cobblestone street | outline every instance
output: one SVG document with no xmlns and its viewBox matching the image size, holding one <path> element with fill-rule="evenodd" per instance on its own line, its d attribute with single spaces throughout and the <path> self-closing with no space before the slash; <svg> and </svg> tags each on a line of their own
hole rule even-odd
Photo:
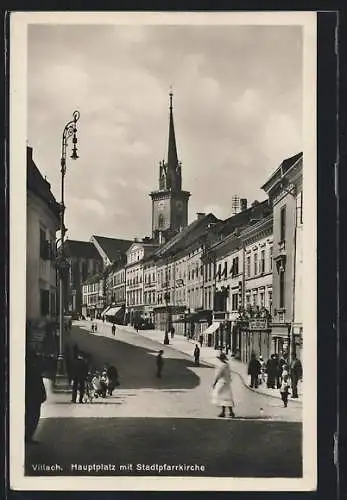
<svg viewBox="0 0 347 500">
<path fill-rule="evenodd" d="M 49 393 L 47 402 L 42 406 L 41 419 L 35 438 L 40 442 L 27 448 L 26 470 L 28 474 L 43 474 L 32 467 L 34 463 L 61 463 L 65 474 L 71 474 L 70 465 L 74 463 L 188 463 L 199 463 L 205 465 L 205 475 L 264 476 L 298 476 L 301 472 L 301 404 L 294 403 L 283 409 L 280 399 L 256 393 L 245 386 L 241 376 L 235 373 L 233 377 L 233 388 L 236 401 L 236 419 L 218 419 L 219 410 L 210 403 L 210 390 L 215 369 L 204 363 L 199 367 L 195 367 L 191 356 L 169 346 L 164 346 L 165 363 L 162 380 L 155 377 L 155 356 L 162 345 L 141 335 L 118 327 L 115 338 L 108 337 L 106 329 L 109 325 L 100 325 L 99 333 L 92 334 L 81 326 L 73 326 L 72 341 L 77 343 L 80 349 L 92 355 L 94 365 L 100 367 L 106 362 L 113 362 L 119 371 L 121 384 L 112 397 L 95 400 L 92 404 L 72 404 L 70 393 Z M 261 457 L 257 452 L 258 448 L 262 450 Z M 59 431 L 59 441 L 55 439 Z"/>
</svg>

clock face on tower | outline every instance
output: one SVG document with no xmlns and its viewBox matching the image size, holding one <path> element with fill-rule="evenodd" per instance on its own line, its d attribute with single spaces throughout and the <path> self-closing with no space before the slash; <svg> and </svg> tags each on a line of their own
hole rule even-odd
<svg viewBox="0 0 347 500">
<path fill-rule="evenodd" d="M 181 211 L 183 208 L 183 202 L 181 200 L 177 200 L 179 201 L 176 201 L 176 208 Z"/>
</svg>

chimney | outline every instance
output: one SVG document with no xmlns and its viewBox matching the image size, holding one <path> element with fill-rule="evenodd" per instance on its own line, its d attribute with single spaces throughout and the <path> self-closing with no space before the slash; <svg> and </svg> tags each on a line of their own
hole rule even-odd
<svg viewBox="0 0 347 500">
<path fill-rule="evenodd" d="M 245 198 L 241 198 L 240 200 L 240 204 L 241 212 L 246 211 L 247 209 L 247 199 Z"/>
<path fill-rule="evenodd" d="M 32 161 L 33 161 L 33 148 L 29 146 L 27 146 L 27 162 Z"/>
<path fill-rule="evenodd" d="M 203 219 L 206 215 L 206 213 L 198 212 L 197 215 L 197 220 L 199 220 Z"/>
</svg>

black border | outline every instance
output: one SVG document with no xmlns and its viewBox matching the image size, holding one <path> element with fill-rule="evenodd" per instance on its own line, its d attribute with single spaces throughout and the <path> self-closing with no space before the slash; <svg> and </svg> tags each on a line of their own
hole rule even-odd
<svg viewBox="0 0 347 500">
<path fill-rule="evenodd" d="M 333 462 L 333 436 L 337 426 L 337 371 L 338 363 L 337 330 L 339 326 L 347 326 L 347 322 L 337 317 L 337 292 L 336 269 L 338 252 L 336 223 L 337 211 L 337 203 L 334 193 L 334 166 L 336 159 L 337 139 L 336 124 L 337 86 L 336 78 L 337 62 L 335 51 L 335 30 L 339 14 L 335 12 L 318 13 L 318 100 L 317 107 L 318 210 L 318 270 L 317 283 L 318 305 L 318 381 L 318 491 L 290 493 L 280 492 L 213 492 L 213 497 L 274 499 L 285 498 L 332 498 L 337 496 L 337 471 Z M 36 500 L 81 498 L 86 500 L 103 498 L 109 500 L 116 498 L 128 499 L 146 498 L 156 498 L 181 496 L 182 492 L 26 492 L 6 490 L 5 495 L 9 498 L 24 498 Z M 1 176 L 4 189 L 1 189 L 0 207 L 4 214 L 3 222 L 5 227 L 3 244 L 0 253 L 0 266 L 5 270 L 3 283 L 5 292 L 8 288 L 8 234 L 9 225 L 8 208 L 8 198 L 5 188 L 8 177 Z M 210 6 L 200 4 L 199 9 L 187 5 L 165 6 L 156 2 L 149 7 L 139 2 L 128 1 L 117 4 L 118 10 L 140 10 L 144 11 L 163 10 L 210 10 Z M 57 6 L 55 2 L 47 1 L 42 5 L 35 5 L 28 9 L 24 2 L 18 2 L 13 11 L 46 10 L 88 10 L 87 5 L 74 1 L 65 6 Z M 287 2 L 287 6 L 279 5 L 259 8 L 259 5 L 248 5 L 246 9 L 243 1 L 233 2 L 233 11 L 260 10 L 311 10 L 312 6 L 303 6 L 301 2 Z M 1 331 L 6 333 L 0 336 L 4 353 L 8 354 L 9 326 L 8 315 L 0 315 Z M 7 117 L 5 135 L 8 140 L 8 101 L 9 89 L 8 78 L 5 74 L 4 83 Z M 5 43 L 9 41 L 9 15 L 4 12 L 3 26 L 6 34 Z M 334 9 L 332 2 L 321 1 L 316 3 L 315 9 Z M 211 496 L 211 492 L 192 492 L 187 495 L 208 500 Z M 9 174 L 9 167 L 4 155 L 4 173 Z M 9 47 L 7 47 L 6 62 L 8 76 L 9 64 Z M 230 10 L 230 6 L 223 5 L 212 10 Z M 340 203 L 340 215 L 343 221 L 344 213 L 341 196 Z M 0 298 L 4 303 L 4 312 L 7 308 L 5 293 Z M 99 5 L 89 10 L 110 10 Z M 6 368 L 3 356 L 0 356 L 1 368 Z M 6 472 L 6 488 L 9 487 L 8 469 Z M 5 149 L 8 156 L 8 142 L 5 142 Z M 344 23 L 340 12 L 340 27 Z M 340 92 L 343 96 L 343 87 L 340 82 Z M 8 465 L 8 450 L 6 446 L 7 460 Z M 344 265 L 341 261 L 341 272 Z M 5 422 L 8 424 L 8 413 Z"/>
</svg>

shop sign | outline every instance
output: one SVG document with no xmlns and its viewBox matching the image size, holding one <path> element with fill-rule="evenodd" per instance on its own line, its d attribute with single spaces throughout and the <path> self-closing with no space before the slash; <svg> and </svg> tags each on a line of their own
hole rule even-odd
<svg viewBox="0 0 347 500">
<path fill-rule="evenodd" d="M 249 322 L 249 329 L 252 330 L 261 330 L 268 329 L 268 320 L 264 318 L 258 318 L 256 319 L 250 319 Z"/>
<path fill-rule="evenodd" d="M 214 314 L 214 320 L 224 320 L 226 316 L 226 313 L 224 312 L 217 312 L 215 313 Z"/>
</svg>

